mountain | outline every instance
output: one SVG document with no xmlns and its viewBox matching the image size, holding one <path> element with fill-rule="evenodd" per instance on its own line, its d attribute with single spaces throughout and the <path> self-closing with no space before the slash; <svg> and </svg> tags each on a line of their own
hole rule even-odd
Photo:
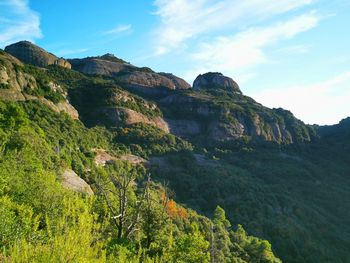
<svg viewBox="0 0 350 263">
<path fill-rule="evenodd" d="M 49 65 L 57 65 L 68 68 L 72 68 L 69 62 L 61 58 L 59 58 L 54 55 L 35 45 L 28 41 L 21 41 L 8 46 L 5 49 L 6 52 L 16 57 L 20 60 L 25 63 L 34 65 L 40 67 L 45 67 Z"/>
<path fill-rule="evenodd" d="M 146 256 L 178 257 L 191 256 L 193 260 L 185 259 L 181 262 L 206 262 L 210 259 L 219 262 L 279 262 L 275 254 L 287 262 L 347 262 L 349 257 L 350 223 L 349 155 L 350 149 L 349 118 L 333 126 L 306 125 L 290 112 L 280 108 L 274 109 L 267 108 L 244 94 L 239 86 L 233 79 L 216 72 L 199 75 L 191 86 L 182 79 L 170 73 L 157 73 L 148 68 L 139 68 L 111 54 L 100 56 L 68 60 L 72 68 L 62 67 L 56 63 L 36 64 L 42 53 L 36 55 L 29 61 L 18 55 L 30 53 L 29 49 L 42 49 L 31 45 L 17 45 L 17 53 L 0 52 L 0 97 L 2 101 L 0 119 L 7 121 L 1 128 L 4 135 L 0 143 L 4 182 L 0 187 L 0 194 L 10 195 L 16 204 L 32 206 L 36 215 L 42 215 L 40 196 L 36 194 L 35 204 L 18 197 L 30 196 L 31 190 L 21 190 L 23 179 L 19 175 L 31 170 L 30 166 L 33 162 L 49 175 L 51 185 L 57 176 L 66 188 L 94 194 L 93 210 L 98 216 L 98 222 L 105 229 L 96 231 L 103 236 L 110 236 L 111 242 L 103 245 L 109 258 L 123 256 L 125 261 L 130 262 L 140 244 Z M 130 224 L 134 215 L 143 219 L 136 223 L 142 230 L 122 240 L 124 228 L 111 219 L 119 216 L 109 204 L 113 186 L 123 185 L 127 177 L 137 173 L 141 176 L 133 178 L 128 186 L 131 200 L 142 200 L 149 185 L 146 174 L 151 174 L 152 188 L 148 205 L 139 208 L 128 202 L 131 218 L 125 217 Z M 31 177 L 39 188 L 48 184 L 33 172 Z M 102 187 L 101 178 L 111 186 L 107 196 Z M 239 224 L 243 225 L 248 232 L 260 238 L 248 237 Z M 170 238 L 176 240 L 176 247 L 163 234 L 171 233 Z M 51 218 L 63 213 L 56 207 Z M 182 242 L 193 245 L 186 251 Z M 11 167 L 18 167 L 17 173 L 9 172 Z M 53 206 L 54 197 L 46 203 Z M 194 259 L 203 252 L 203 258 Z M 218 205 L 227 211 L 223 214 Z M 152 203 L 153 199 L 164 201 Z M 13 182 L 8 174 L 16 178 Z M 271 241 L 273 249 L 270 244 L 262 239 Z M 229 219 L 235 226 L 230 227 Z M 62 197 L 66 194 L 58 190 Z"/>
</svg>

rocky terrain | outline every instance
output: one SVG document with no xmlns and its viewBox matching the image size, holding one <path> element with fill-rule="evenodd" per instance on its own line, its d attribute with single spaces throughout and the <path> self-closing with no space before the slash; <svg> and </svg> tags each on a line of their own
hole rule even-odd
<svg viewBox="0 0 350 263">
<path fill-rule="evenodd" d="M 69 60 L 73 69 L 89 75 L 95 75 L 111 77 L 113 78 L 127 88 L 134 91 L 149 95 L 165 94 L 167 90 L 187 89 L 191 87 L 186 81 L 170 73 L 157 73 L 148 68 L 140 68 L 132 65 L 118 58 L 111 54 L 107 54 L 97 57 L 90 57 L 82 59 L 73 59 Z"/>
<path fill-rule="evenodd" d="M 59 58 L 54 55 L 35 45 L 28 41 L 22 41 L 15 43 L 6 47 L 5 51 L 10 54 L 22 61 L 24 63 L 31 64 L 40 67 L 45 67 L 49 65 L 58 65 L 67 68 L 71 68 L 70 64 L 66 59 Z"/>
<path fill-rule="evenodd" d="M 79 115 L 76 109 L 70 104 L 67 92 L 63 90 L 61 86 L 53 82 L 49 82 L 45 83 L 45 88 L 54 94 L 58 94 L 62 96 L 62 100 L 55 102 L 55 103 L 43 96 L 37 96 L 34 91 L 38 90 L 40 88 L 36 78 L 23 70 L 24 66 L 21 62 L 14 57 L 4 52 L 0 53 L 0 97 L 5 100 L 10 101 L 38 100 L 57 112 L 63 111 L 69 115 L 74 119 L 78 119 Z"/>
<path fill-rule="evenodd" d="M 232 79 L 217 72 L 209 72 L 202 75 L 202 74 L 198 76 L 195 80 L 193 84 L 193 89 L 195 90 L 208 89 L 221 89 L 242 94 L 242 93 L 237 83 Z"/>
<path fill-rule="evenodd" d="M 126 165 L 121 174 L 135 167 L 146 169 L 152 176 L 152 183 L 164 182 L 165 186 L 155 196 L 169 192 L 170 197 L 210 217 L 218 204 L 227 210 L 227 215 L 234 224 L 244 224 L 252 234 L 272 241 L 279 255 L 288 262 L 347 262 L 350 236 L 349 210 L 349 182 L 350 122 L 348 118 L 333 126 L 306 125 L 290 112 L 280 108 L 271 109 L 248 97 L 233 79 L 218 72 L 211 72 L 199 75 L 191 87 L 186 81 L 172 74 L 155 72 L 151 69 L 137 67 L 110 54 L 100 56 L 69 60 L 72 68 L 50 53 L 28 42 L 19 42 L 0 51 L 0 121 L 0 135 L 0 150 L 7 162 L 0 165 L 4 176 L 21 176 L 26 185 L 38 177 L 41 183 L 54 183 L 58 177 L 58 187 L 64 186 L 70 194 L 74 192 L 98 195 L 99 190 L 95 180 L 101 176 L 110 177 L 111 172 L 118 174 L 121 162 Z M 31 201 L 33 189 L 40 189 L 46 198 L 47 189 L 28 184 L 28 193 Z M 14 187 L 18 187 L 19 201 L 23 193 L 22 185 L 13 180 L 7 180 Z M 42 167 L 56 171 L 41 176 L 37 171 Z M 6 196 L 12 188 L 5 185 L 0 191 Z M 263 247 L 271 249 L 270 243 L 264 243 L 257 251 Z M 143 186 L 137 179 L 132 187 Z M 245 262 L 259 262 L 247 258 Z M 251 251 L 250 244 L 246 251 Z M 32 174 L 29 181 L 27 175 Z"/>
<path fill-rule="evenodd" d="M 184 80 L 172 74 L 166 73 L 157 73 L 147 68 L 139 68 L 118 58 L 111 54 L 107 54 L 103 56 L 69 60 L 73 69 L 88 75 L 99 76 L 106 79 L 106 84 L 100 86 L 83 84 L 84 88 L 69 90 L 74 107 L 67 101 L 67 94 L 62 91 L 55 91 L 63 94 L 66 100 L 59 103 L 53 103 L 41 98 L 41 100 L 56 111 L 63 110 L 75 118 L 79 116 L 73 107 L 78 109 L 83 120 L 91 124 L 108 124 L 113 126 L 124 125 L 130 125 L 141 122 L 155 126 L 166 132 L 188 139 L 197 137 L 208 138 L 214 141 L 230 141 L 245 138 L 252 138 L 289 144 L 294 142 L 309 141 L 317 137 L 313 128 L 296 119 L 290 112 L 279 109 L 269 109 L 256 102 L 251 98 L 244 96 L 237 83 L 232 79 L 219 73 L 210 72 L 198 76 L 193 83 L 193 88 Z M 1 82 L 5 84 L 11 82 L 12 89 L 1 91 L 4 96 L 18 100 L 32 99 L 36 97 L 24 97 L 23 88 L 36 89 L 36 80 L 30 74 L 14 71 L 11 64 L 18 65 L 22 63 L 12 58 L 8 57 L 11 63 L 7 62 L 7 70 L 2 65 Z M 28 42 L 23 41 L 4 48 L 9 52 L 25 63 L 43 66 L 55 64 L 51 58 L 55 56 Z M 137 99 L 133 93 L 141 95 L 144 99 Z M 44 64 L 37 61 L 44 61 L 46 57 L 50 57 Z M 54 89 L 55 83 L 50 83 L 50 89 Z M 150 104 L 149 99 L 155 101 Z"/>
</svg>

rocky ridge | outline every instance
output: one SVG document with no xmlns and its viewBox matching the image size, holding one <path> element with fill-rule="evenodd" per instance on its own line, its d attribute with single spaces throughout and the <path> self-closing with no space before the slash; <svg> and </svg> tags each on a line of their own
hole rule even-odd
<svg viewBox="0 0 350 263">
<path fill-rule="evenodd" d="M 168 90 L 189 89 L 191 86 L 184 80 L 170 73 L 157 73 L 148 68 L 141 68 L 130 64 L 118 58 L 111 54 L 106 54 L 99 57 L 90 57 L 82 59 L 73 59 L 69 60 L 73 69 L 89 75 L 97 75 L 115 78 L 119 82 L 130 89 L 147 95 L 164 94 Z"/>
<path fill-rule="evenodd" d="M 47 83 L 47 87 L 53 91 L 53 92 L 61 94 L 65 100 L 55 103 L 43 97 L 34 96 L 27 93 L 28 91 L 32 91 L 38 88 L 38 84 L 36 78 L 29 74 L 23 71 L 23 64 L 19 60 L 12 56 L 4 52 L 0 54 L 0 98 L 4 100 L 10 101 L 14 101 L 37 100 L 41 102 L 49 107 L 56 112 L 60 112 L 62 111 L 68 114 L 74 119 L 78 119 L 79 117 L 78 111 L 71 105 L 68 99 L 68 94 L 62 89 L 60 85 L 52 82 Z"/>
<path fill-rule="evenodd" d="M 71 64 L 65 59 L 59 58 L 52 54 L 39 47 L 28 41 L 21 41 L 16 43 L 15 43 L 5 47 L 5 51 L 20 60 L 24 63 L 29 64 L 40 67 L 46 67 L 49 65 L 58 65 L 67 68 L 71 68 Z"/>
<path fill-rule="evenodd" d="M 265 107 L 248 97 L 243 95 L 237 83 L 232 79 L 220 73 L 210 72 L 198 76 L 195 80 L 191 89 L 189 84 L 180 78 L 168 73 L 157 73 L 148 68 L 139 68 L 118 58 L 111 54 L 101 56 L 70 60 L 73 68 L 87 75 L 101 76 L 100 78 L 109 82 L 111 86 L 97 86 L 91 89 L 85 83 L 81 89 L 71 89 L 75 98 L 73 104 L 83 116 L 82 120 L 88 120 L 91 125 L 105 125 L 107 119 L 110 126 L 132 125 L 140 122 L 155 126 L 164 131 L 190 140 L 199 137 L 210 139 L 209 141 L 229 141 L 247 138 L 252 138 L 267 141 L 274 141 L 280 143 L 287 143 L 310 141 L 316 136 L 313 127 L 306 125 L 294 117 L 290 112 L 279 109 L 270 109 Z M 20 79 L 28 85 L 35 86 L 35 80 L 28 75 L 24 75 L 20 77 L 11 79 Z M 74 108 L 56 105 L 50 105 L 55 111 L 64 110 L 68 112 Z M 18 92 L 11 95 L 17 99 L 23 99 L 24 95 Z M 17 88 L 25 84 L 16 82 L 10 85 Z M 136 99 L 132 93 L 140 94 L 144 99 Z M 1 73 L 3 83 L 7 77 L 5 73 Z M 78 114 L 70 114 L 76 118 Z M 51 104 L 46 101 L 42 100 L 45 104 Z M 148 102 L 152 98 L 152 103 Z"/>
</svg>

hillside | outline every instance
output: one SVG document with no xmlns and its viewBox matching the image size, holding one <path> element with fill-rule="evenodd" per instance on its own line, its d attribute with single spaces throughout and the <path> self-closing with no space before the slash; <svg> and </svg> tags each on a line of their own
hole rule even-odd
<svg viewBox="0 0 350 263">
<path fill-rule="evenodd" d="M 148 68 L 139 68 L 110 54 L 67 61 L 72 69 L 63 64 L 47 62 L 40 64 L 50 53 L 28 42 L 19 42 L 0 52 L 1 142 L 0 197 L 3 203 L 3 222 L 9 222 L 0 226 L 2 257 L 10 262 L 26 262 L 19 251 L 25 250 L 40 262 L 44 262 L 51 244 L 59 244 L 53 254 L 58 258 L 63 255 L 58 246 L 63 246 L 85 262 L 105 261 L 136 262 L 141 258 L 146 262 L 240 262 L 280 262 L 275 254 L 285 262 L 346 262 L 350 256 L 348 249 L 350 245 L 350 210 L 349 153 L 350 147 L 349 124 L 347 119 L 334 126 L 323 127 L 306 125 L 284 109 L 270 109 L 247 97 L 235 81 L 219 73 L 208 73 L 198 76 L 192 87 L 184 80 L 170 73 L 158 73 Z M 77 242 L 83 242 L 88 249 L 84 252 L 73 248 Z M 40 249 L 34 252 L 32 239 L 38 241 Z M 72 235 L 71 243 L 62 243 L 68 235 Z M 250 233 L 259 238 L 248 236 L 242 226 Z M 61 185 L 72 189 L 80 194 L 64 189 Z M 32 54 L 30 61 L 22 54 Z M 120 196 L 120 189 L 125 189 L 125 193 Z"/>
</svg>

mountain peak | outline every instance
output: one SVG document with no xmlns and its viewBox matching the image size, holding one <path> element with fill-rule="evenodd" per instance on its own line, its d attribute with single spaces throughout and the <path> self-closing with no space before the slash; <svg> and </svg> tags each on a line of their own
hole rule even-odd
<svg viewBox="0 0 350 263">
<path fill-rule="evenodd" d="M 42 48 L 34 44 L 29 41 L 20 41 L 5 47 L 5 51 L 18 59 L 23 62 L 27 64 L 31 64 L 35 66 L 41 67 L 45 67 L 52 64 L 57 65 L 68 68 L 72 68 L 71 67 L 70 63 L 63 59 L 58 57 L 53 54 L 48 52 Z"/>
<path fill-rule="evenodd" d="M 236 93 L 242 93 L 240 90 L 239 86 L 232 78 L 225 76 L 221 73 L 217 72 L 209 72 L 204 74 L 200 74 L 195 80 L 193 84 L 193 88 L 194 90 L 207 89 L 221 89 L 229 91 L 232 91 Z"/>
</svg>

